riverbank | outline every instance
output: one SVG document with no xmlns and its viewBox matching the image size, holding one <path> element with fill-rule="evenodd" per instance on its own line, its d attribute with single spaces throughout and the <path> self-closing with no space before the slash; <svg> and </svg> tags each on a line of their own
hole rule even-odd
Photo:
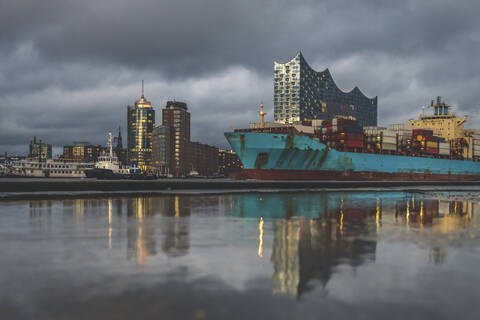
<svg viewBox="0 0 480 320">
<path fill-rule="evenodd" d="M 337 191 L 407 191 L 411 190 L 418 191 L 480 191 L 480 182 L 465 181 L 451 182 L 442 181 L 438 182 L 428 181 L 423 182 L 415 181 L 277 181 L 251 180 L 211 179 L 164 179 L 143 181 L 139 180 L 107 180 L 85 179 L 28 179 L 2 178 L 0 182 L 0 200 L 49 199 L 86 197 L 90 198 L 124 196 L 132 197 L 143 196 L 154 196 L 164 194 L 216 194 L 248 192 L 317 191 L 322 190 Z"/>
</svg>

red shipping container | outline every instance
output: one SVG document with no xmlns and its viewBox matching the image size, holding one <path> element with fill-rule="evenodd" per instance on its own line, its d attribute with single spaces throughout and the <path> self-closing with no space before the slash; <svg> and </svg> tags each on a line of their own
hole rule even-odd
<svg viewBox="0 0 480 320">
<path fill-rule="evenodd" d="M 347 139 L 355 140 L 359 140 L 363 141 L 364 137 L 364 135 L 359 133 L 347 133 L 346 135 Z"/>
<path fill-rule="evenodd" d="M 363 147 L 363 141 L 353 140 L 347 140 L 346 144 L 348 148 L 349 147 L 355 147 L 359 148 Z"/>
<path fill-rule="evenodd" d="M 438 154 L 438 149 L 436 148 L 429 148 L 427 147 L 425 151 L 428 154 Z"/>
<path fill-rule="evenodd" d="M 340 126 L 357 126 L 358 124 L 359 123 L 355 120 L 345 119 L 337 119 L 337 125 Z"/>
<path fill-rule="evenodd" d="M 429 137 L 433 136 L 433 130 L 419 129 L 416 129 L 412 130 L 412 135 L 415 137 L 420 135 L 423 136 Z"/>
</svg>

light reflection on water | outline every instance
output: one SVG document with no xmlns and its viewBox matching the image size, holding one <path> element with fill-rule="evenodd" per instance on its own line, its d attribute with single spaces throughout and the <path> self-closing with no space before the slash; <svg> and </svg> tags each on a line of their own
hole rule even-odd
<svg viewBox="0 0 480 320">
<path fill-rule="evenodd" d="M 126 303 L 133 307 L 119 314 L 120 318 L 147 317 L 162 314 L 172 318 L 231 318 L 258 317 L 256 311 L 262 304 L 251 297 L 260 296 L 269 303 L 263 311 L 267 316 L 279 311 L 278 318 L 291 318 L 294 314 L 312 318 L 325 303 L 329 306 L 330 318 L 340 318 L 362 312 L 373 318 L 384 318 L 394 308 L 399 316 L 448 317 L 461 310 L 466 318 L 480 310 L 472 302 L 478 296 L 479 230 L 479 193 L 322 193 L 258 193 L 208 196 L 169 196 L 140 198 L 53 200 L 0 203 L 0 248 L 2 252 L 0 278 L 0 312 L 12 317 L 41 318 L 61 317 L 72 318 L 101 318 L 109 314 L 95 308 L 99 301 L 116 309 L 119 303 Z M 243 313 L 227 313 L 220 307 L 230 304 L 232 308 L 244 308 Z M 384 311 L 370 307 L 378 303 L 391 304 Z M 148 299 L 163 299 L 164 303 L 153 308 Z M 212 301 L 201 303 L 203 295 L 211 297 Z M 235 295 L 235 304 L 226 300 L 229 295 Z M 175 294 L 192 295 L 188 301 Z M 120 297 L 135 292 L 125 301 Z M 77 311 L 63 310 L 62 304 Z"/>
</svg>

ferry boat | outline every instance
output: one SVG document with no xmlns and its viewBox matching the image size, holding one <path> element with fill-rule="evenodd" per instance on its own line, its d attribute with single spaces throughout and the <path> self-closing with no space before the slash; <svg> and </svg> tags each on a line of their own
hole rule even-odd
<svg viewBox="0 0 480 320">
<path fill-rule="evenodd" d="M 12 177 L 24 177 L 47 178 L 86 178 L 85 171 L 93 167 L 93 163 L 84 163 L 66 162 L 49 159 L 26 159 L 24 160 L 14 161 L 11 165 L 5 168 L 5 176 Z"/>
</svg>

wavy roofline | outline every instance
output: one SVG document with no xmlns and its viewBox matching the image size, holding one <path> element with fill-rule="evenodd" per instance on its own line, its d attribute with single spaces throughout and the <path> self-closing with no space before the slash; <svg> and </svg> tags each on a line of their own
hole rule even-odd
<svg viewBox="0 0 480 320">
<path fill-rule="evenodd" d="M 274 59 L 274 63 L 284 65 L 290 62 L 299 56 L 312 71 L 318 74 L 327 74 L 331 79 L 336 88 L 340 91 L 345 94 L 350 94 L 354 92 L 354 91 L 358 91 L 361 95 L 367 99 L 372 100 L 374 100 L 378 98 L 378 96 L 371 98 L 364 94 L 361 89 L 357 86 L 356 86 L 349 91 L 346 91 L 340 88 L 337 84 L 330 72 L 329 68 L 327 68 L 322 71 L 317 71 L 311 67 L 309 63 L 307 62 L 302 53 L 300 49 L 295 56 L 289 60 L 283 63 L 278 62 Z"/>
</svg>

